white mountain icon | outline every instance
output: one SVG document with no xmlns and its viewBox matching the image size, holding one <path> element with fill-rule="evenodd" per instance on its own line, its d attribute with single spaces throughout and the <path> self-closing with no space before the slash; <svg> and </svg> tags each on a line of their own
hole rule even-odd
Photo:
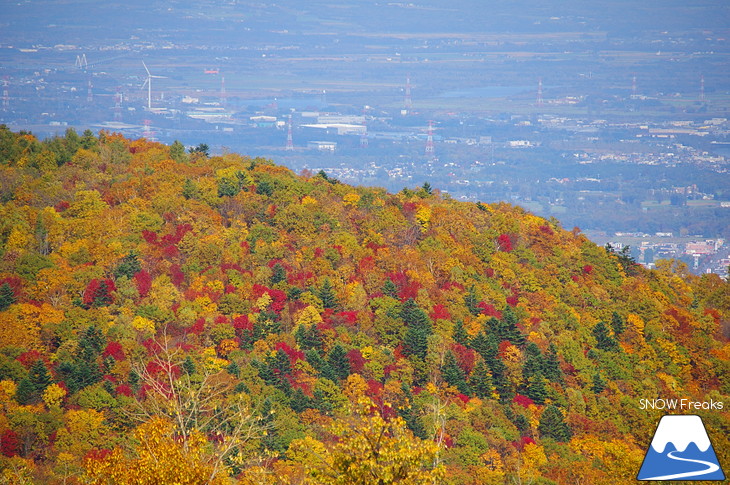
<svg viewBox="0 0 730 485">
<path fill-rule="evenodd" d="M 637 476 L 638 480 L 672 481 L 679 480 L 706 480 L 717 481 L 726 479 L 724 475 L 701 418 L 695 415 L 666 415 L 660 421 Z"/>
<path fill-rule="evenodd" d="M 684 452 L 690 443 L 694 443 L 698 447 L 700 451 L 705 452 L 711 446 L 711 442 L 700 417 L 696 415 L 667 415 L 661 419 L 651 444 L 652 448 L 659 453 L 663 453 L 665 448 L 668 443 L 672 443 L 679 452 Z"/>
</svg>

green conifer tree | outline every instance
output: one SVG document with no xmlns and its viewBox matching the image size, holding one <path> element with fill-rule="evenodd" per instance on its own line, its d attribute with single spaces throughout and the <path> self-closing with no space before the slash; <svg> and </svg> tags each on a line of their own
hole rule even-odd
<svg viewBox="0 0 730 485">
<path fill-rule="evenodd" d="M 409 298 L 402 306 L 400 313 L 400 316 L 406 325 L 430 326 L 430 320 L 425 311 L 420 308 L 413 298 Z"/>
<path fill-rule="evenodd" d="M 454 326 L 453 338 L 455 342 L 461 345 L 468 347 L 470 346 L 470 338 L 464 327 L 462 319 L 458 319 Z"/>
<path fill-rule="evenodd" d="M 32 385 L 35 392 L 39 395 L 53 382 L 52 378 L 44 361 L 39 359 L 30 367 L 28 378 Z"/>
<path fill-rule="evenodd" d="M 472 393 L 466 381 L 466 377 L 464 372 L 458 364 L 454 355 L 451 351 L 448 351 L 445 356 L 444 363 L 441 372 L 444 381 L 450 385 L 455 387 L 463 394 L 468 395 Z"/>
<path fill-rule="evenodd" d="M 508 340 L 517 346 L 523 346 L 526 341 L 525 337 L 517 326 L 518 318 L 511 307 L 507 306 L 504 310 L 502 319 L 500 325 L 499 337 L 503 340 Z"/>
<path fill-rule="evenodd" d="M 527 380 L 525 394 L 537 404 L 540 405 L 544 404 L 547 395 L 547 391 L 545 383 L 545 378 L 539 373 L 532 376 Z"/>
<path fill-rule="evenodd" d="M 570 440 L 572 433 L 568 425 L 564 422 L 564 418 L 562 413 L 558 407 L 554 405 L 549 405 L 542 414 L 539 421 L 538 431 L 540 432 L 543 438 L 551 438 L 559 442 L 566 442 Z"/>
<path fill-rule="evenodd" d="M 414 356 L 422 360 L 426 358 L 428 347 L 428 338 L 430 334 L 429 330 L 421 326 L 411 325 L 407 329 L 403 342 L 403 353 L 407 356 Z"/>
<path fill-rule="evenodd" d="M 259 423 L 262 429 L 267 429 L 261 438 L 260 443 L 260 449 L 270 455 L 278 456 L 284 452 L 286 447 L 282 438 L 275 425 L 275 410 L 271 398 L 266 397 L 260 410 Z"/>
<path fill-rule="evenodd" d="M 545 364 L 545 360 L 538 346 L 535 343 L 531 342 L 527 344 L 525 351 L 525 362 L 523 366 L 523 376 L 526 380 L 536 375 L 544 376 Z"/>
<path fill-rule="evenodd" d="M 307 409 L 315 407 L 312 399 L 303 392 L 300 388 L 296 388 L 292 393 L 290 401 L 290 407 L 296 412 L 300 413 Z"/>
<path fill-rule="evenodd" d="M 484 361 L 480 360 L 475 366 L 469 381 L 469 385 L 476 396 L 483 399 L 491 398 L 494 390 L 494 387 L 491 373 Z"/>
<path fill-rule="evenodd" d="M 339 308 L 339 303 L 337 299 L 336 295 L 329 279 L 327 277 L 323 283 L 322 287 L 318 292 L 318 296 L 322 302 L 324 309 L 335 309 Z"/>
<path fill-rule="evenodd" d="M 15 294 L 9 284 L 7 282 L 0 285 L 0 311 L 4 311 L 9 307 L 16 302 Z"/>
<path fill-rule="evenodd" d="M 413 397 L 410 386 L 405 383 L 402 383 L 401 388 L 405 402 L 405 404 L 399 408 L 399 413 L 406 423 L 406 425 L 413 433 L 417 437 L 423 439 L 428 439 L 428 434 L 421 420 L 416 408 L 413 404 Z"/>
<path fill-rule="evenodd" d="M 389 277 L 383 286 L 381 292 L 382 290 L 383 295 L 392 297 L 393 298 L 398 299 L 398 292 L 397 287 L 393 281 Z"/>
<path fill-rule="evenodd" d="M 141 264 L 139 261 L 137 252 L 131 251 L 125 256 L 124 256 L 113 272 L 115 278 L 119 278 L 125 276 L 130 279 L 142 269 Z"/>
<path fill-rule="evenodd" d="M 338 343 L 333 346 L 330 352 L 327 360 L 335 375 L 339 379 L 346 379 L 350 373 L 350 363 L 347 357 L 347 350 Z"/>
<path fill-rule="evenodd" d="M 603 392 L 606 388 L 606 384 L 605 380 L 601 377 L 600 373 L 596 372 L 593 376 L 593 381 L 591 389 L 595 394 L 599 394 Z"/>
<path fill-rule="evenodd" d="M 618 351 L 619 349 L 618 342 L 610 335 L 608 327 L 603 321 L 599 321 L 593 329 L 592 332 L 596 340 L 596 348 L 606 351 Z"/>
<path fill-rule="evenodd" d="M 550 381 L 552 382 L 563 383 L 563 375 L 560 367 L 560 363 L 557 354 L 557 349 L 554 343 L 550 343 L 545 359 L 544 372 L 544 376 Z"/>
<path fill-rule="evenodd" d="M 616 337 L 620 336 L 624 332 L 625 328 L 625 320 L 616 312 L 612 312 L 611 326 Z"/>
<path fill-rule="evenodd" d="M 274 285 L 281 282 L 285 282 L 287 280 L 287 276 L 285 268 L 281 264 L 277 263 L 272 267 L 272 275 L 270 279 L 271 284 Z"/>
<path fill-rule="evenodd" d="M 464 298 L 464 303 L 468 310 L 472 315 L 476 316 L 481 315 L 482 309 L 478 307 L 479 300 L 474 286 L 471 286 L 468 291 Z"/>
<path fill-rule="evenodd" d="M 27 405 L 36 403 L 39 399 L 39 394 L 35 391 L 35 387 L 28 378 L 25 378 L 20 381 L 17 386 L 15 394 L 15 398 L 18 403 L 22 405 Z"/>
<path fill-rule="evenodd" d="M 187 355 L 182 365 L 182 369 L 186 374 L 191 375 L 195 373 L 196 371 L 196 367 L 191 357 L 192 356 Z"/>
</svg>

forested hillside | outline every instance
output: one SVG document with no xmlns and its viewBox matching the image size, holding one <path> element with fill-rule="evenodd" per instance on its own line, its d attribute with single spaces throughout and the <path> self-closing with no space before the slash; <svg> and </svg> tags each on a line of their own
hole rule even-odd
<svg viewBox="0 0 730 485">
<path fill-rule="evenodd" d="M 322 173 L 297 175 L 269 161 L 232 154 L 209 157 L 203 145 L 194 150 L 91 132 L 44 141 L 1 127 L 0 144 L 0 474 L 5 483 L 130 483 L 373 484 L 377 483 L 522 484 L 612 484 L 633 482 L 658 419 L 665 412 L 640 409 L 640 399 L 669 398 L 724 402 L 724 410 L 691 410 L 703 417 L 722 465 L 730 465 L 730 285 L 715 275 L 692 276 L 680 262 L 666 261 L 653 272 L 636 265 L 626 254 L 596 246 L 576 229 L 570 231 L 509 204 L 474 204 L 455 201 L 428 184 L 391 194 L 379 189 L 347 186 Z"/>
</svg>

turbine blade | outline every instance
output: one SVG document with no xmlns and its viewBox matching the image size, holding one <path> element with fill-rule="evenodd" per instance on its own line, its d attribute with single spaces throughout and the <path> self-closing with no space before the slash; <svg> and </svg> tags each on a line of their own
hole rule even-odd
<svg viewBox="0 0 730 485">
<path fill-rule="evenodd" d="M 151 75 L 149 70 L 146 65 L 144 61 L 142 61 L 144 67 L 149 77 Z"/>
</svg>

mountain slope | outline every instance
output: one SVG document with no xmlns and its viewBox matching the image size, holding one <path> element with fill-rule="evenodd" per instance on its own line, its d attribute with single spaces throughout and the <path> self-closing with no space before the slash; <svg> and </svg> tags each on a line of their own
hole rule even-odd
<svg viewBox="0 0 730 485">
<path fill-rule="evenodd" d="M 259 483 L 329 483 L 371 483 L 373 475 L 407 483 L 501 483 L 512 479 L 545 483 L 609 483 L 635 477 L 661 411 L 640 409 L 640 399 L 671 398 L 722 402 L 730 394 L 729 285 L 713 275 L 697 277 L 672 260 L 648 272 L 623 255 L 595 246 L 576 229 L 569 231 L 508 204 L 462 204 L 428 186 L 396 193 L 342 184 L 322 173 L 297 175 L 266 160 L 230 154 L 218 157 L 109 134 L 74 134 L 45 142 L 1 129 L 0 134 L 0 376 L 4 410 L 0 423 L 4 474 L 25 473 L 47 481 L 82 474 L 98 482 L 129 480 L 129 470 L 140 469 L 164 482 L 178 476 Z M 728 461 L 728 415 L 726 409 L 701 411 L 722 463 Z"/>
</svg>

